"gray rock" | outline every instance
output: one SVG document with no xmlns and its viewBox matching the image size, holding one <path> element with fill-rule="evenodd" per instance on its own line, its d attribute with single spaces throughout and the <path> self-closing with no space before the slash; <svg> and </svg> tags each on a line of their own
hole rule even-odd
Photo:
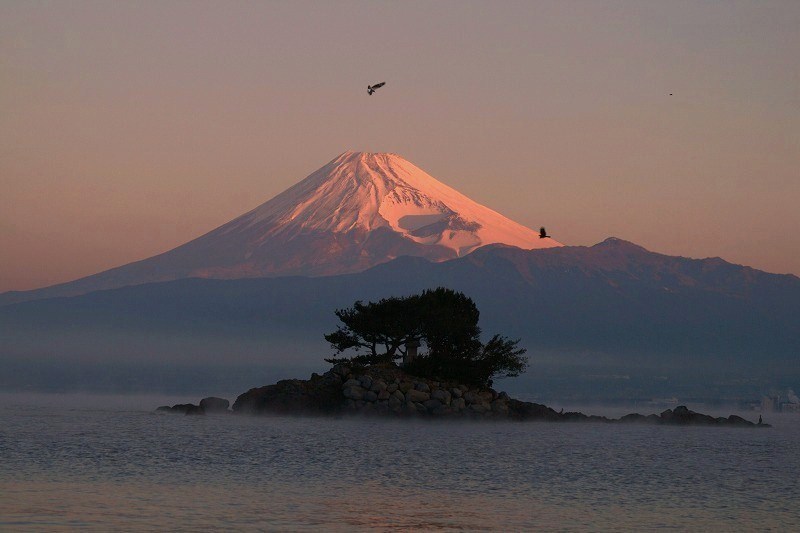
<svg viewBox="0 0 800 533">
<path fill-rule="evenodd" d="M 391 410 L 395 411 L 399 409 L 402 405 L 403 401 L 392 395 L 389 399 L 388 401 L 388 405 Z"/>
<path fill-rule="evenodd" d="M 374 392 L 370 390 L 363 393 L 363 399 L 368 402 L 376 402 L 378 398 L 378 394 Z"/>
<path fill-rule="evenodd" d="M 360 387 L 361 385 L 359 381 L 355 379 L 349 379 L 343 383 L 342 387 L 345 388 L 349 387 L 356 386 Z"/>
<path fill-rule="evenodd" d="M 430 388 L 428 384 L 424 382 L 414 382 L 414 388 L 415 390 L 423 392 L 428 393 L 430 392 Z"/>
<path fill-rule="evenodd" d="M 461 398 L 463 395 L 463 391 L 459 388 L 452 388 L 450 392 L 454 398 Z"/>
<path fill-rule="evenodd" d="M 365 392 L 364 389 L 358 386 L 347 386 L 343 391 L 343 393 L 346 398 L 358 401 L 362 400 Z"/>
<path fill-rule="evenodd" d="M 451 406 L 454 410 L 459 411 L 464 410 L 466 407 L 466 403 L 464 399 L 465 398 L 457 398 L 453 400 L 452 399 Z"/>
<path fill-rule="evenodd" d="M 406 400 L 409 402 L 422 402 L 426 401 L 430 399 L 430 394 L 419 390 L 413 389 L 408 391 L 406 395 Z"/>
<path fill-rule="evenodd" d="M 372 384 L 370 388 L 371 391 L 378 393 L 382 391 L 387 389 L 387 387 L 386 383 L 381 380 L 377 380 L 372 382 Z"/>
<path fill-rule="evenodd" d="M 431 398 L 435 399 L 439 401 L 445 405 L 449 405 L 451 402 L 451 394 L 447 391 L 443 389 L 437 389 L 431 393 Z"/>
<path fill-rule="evenodd" d="M 358 380 L 363 388 L 368 390 L 371 388 L 373 381 L 371 377 L 367 375 L 363 375 L 358 378 Z"/>
<path fill-rule="evenodd" d="M 399 390 L 395 390 L 391 395 L 391 397 L 395 398 L 401 402 L 405 402 L 406 399 L 404 393 Z"/>
<path fill-rule="evenodd" d="M 388 391 L 389 390 L 383 389 L 385 390 L 382 390 L 378 393 L 377 397 L 379 401 L 385 401 L 389 399 L 391 395 Z"/>
<path fill-rule="evenodd" d="M 482 403 L 482 399 L 479 393 L 472 391 L 466 391 L 463 396 L 467 404 L 478 404 Z"/>
<path fill-rule="evenodd" d="M 399 384 L 397 383 L 393 383 L 389 385 L 388 386 L 386 390 L 391 394 L 398 390 L 399 386 Z"/>
</svg>

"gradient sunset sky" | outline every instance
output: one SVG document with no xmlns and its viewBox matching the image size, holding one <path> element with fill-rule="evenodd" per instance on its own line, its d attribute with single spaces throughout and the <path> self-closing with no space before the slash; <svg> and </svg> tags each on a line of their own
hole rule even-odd
<svg viewBox="0 0 800 533">
<path fill-rule="evenodd" d="M 276 195 L 346 150 L 395 152 L 475 200 L 535 229 L 543 224 L 556 239 L 570 245 L 592 245 L 611 235 L 630 240 L 656 252 L 694 257 L 718 257 L 772 272 L 800 274 L 800 1 L 683 1 L 585 2 L 559 0 L 550 2 L 300 2 L 87 2 L 0 1 L 0 291 L 29 289 L 66 281 L 163 252 L 211 230 Z M 366 96 L 367 84 L 387 81 L 375 96 Z"/>
</svg>

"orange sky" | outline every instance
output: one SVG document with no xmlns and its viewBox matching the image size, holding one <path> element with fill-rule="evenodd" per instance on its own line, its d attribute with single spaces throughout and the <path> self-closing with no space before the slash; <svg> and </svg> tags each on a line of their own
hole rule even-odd
<svg viewBox="0 0 800 533">
<path fill-rule="evenodd" d="M 28 289 L 73 279 L 162 252 L 204 233 L 274 196 L 345 150 L 394 151 L 466 195 L 530 227 L 545 225 L 553 236 L 566 244 L 593 244 L 611 235 L 631 240 L 657 252 L 696 257 L 716 256 L 769 271 L 800 273 L 800 3 L 796 2 L 394 2 L 186 2 L 122 3 L 72 1 L 0 3 L 0 291 Z M 366 84 L 387 81 L 378 94 L 367 97 Z"/>
</svg>

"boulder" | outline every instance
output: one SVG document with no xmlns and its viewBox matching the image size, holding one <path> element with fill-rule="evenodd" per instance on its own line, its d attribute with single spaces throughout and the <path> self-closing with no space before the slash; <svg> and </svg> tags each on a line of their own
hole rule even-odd
<svg viewBox="0 0 800 533">
<path fill-rule="evenodd" d="M 404 402 L 393 395 L 389 397 L 388 404 L 389 408 L 394 411 L 398 410 L 402 405 L 402 404 Z"/>
<path fill-rule="evenodd" d="M 366 391 L 359 386 L 348 386 L 343 389 L 343 394 L 345 398 L 351 399 L 357 401 L 362 400 Z"/>
<path fill-rule="evenodd" d="M 233 411 L 239 413 L 257 414 L 272 413 L 301 414 L 321 414 L 337 412 L 344 407 L 345 399 L 340 383 L 330 373 L 326 374 L 314 380 L 282 380 L 272 385 L 251 389 L 237 398 L 232 407 Z"/>
<path fill-rule="evenodd" d="M 430 399 L 430 395 L 426 392 L 421 391 L 414 389 L 410 389 L 406 394 L 406 401 L 411 402 L 422 402 L 426 401 Z"/>
<path fill-rule="evenodd" d="M 451 401 L 451 394 L 447 390 L 441 389 L 437 389 L 431 393 L 431 398 L 439 401 L 445 405 L 449 405 Z"/>
<path fill-rule="evenodd" d="M 378 399 L 378 394 L 373 391 L 369 390 L 363 393 L 363 397 L 364 401 L 369 402 L 376 402 Z"/>
<path fill-rule="evenodd" d="M 463 394 L 463 398 L 464 398 L 467 404 L 477 404 L 482 403 L 483 399 L 479 393 L 475 391 L 468 391 Z"/>
<path fill-rule="evenodd" d="M 200 408 L 204 410 L 204 412 L 209 413 L 214 413 L 227 412 L 230 405 L 230 402 L 226 399 L 215 397 L 208 397 L 200 400 Z"/>
</svg>

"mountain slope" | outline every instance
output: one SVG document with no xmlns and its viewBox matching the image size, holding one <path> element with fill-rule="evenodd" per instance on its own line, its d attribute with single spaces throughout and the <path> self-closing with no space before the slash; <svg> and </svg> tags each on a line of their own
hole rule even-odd
<svg viewBox="0 0 800 533">
<path fill-rule="evenodd" d="M 194 240 L 165 253 L 71 282 L 33 291 L 0 294 L 0 305 L 45 297 L 77 295 L 95 290 L 192 277 L 227 279 L 288 275 L 320 276 L 357 272 L 404 255 L 424 257 L 432 261 L 442 261 L 463 256 L 484 245 L 500 243 L 527 249 L 557 247 L 562 245 L 551 238 L 540 239 L 537 233 L 471 200 L 395 154 L 346 152 L 282 193 L 249 212 Z"/>
<path fill-rule="evenodd" d="M 97 364 L 122 359 L 145 367 L 148 361 L 173 362 L 180 360 L 188 367 L 215 360 L 223 367 L 282 368 L 293 365 L 316 371 L 330 350 L 321 336 L 337 326 L 333 310 L 351 305 L 355 301 L 415 293 L 428 287 L 447 286 L 464 292 L 475 300 L 481 312 L 480 325 L 486 334 L 498 333 L 520 338 L 531 354 L 532 367 L 528 380 L 556 367 L 562 369 L 557 380 L 536 386 L 583 388 L 576 380 L 585 374 L 668 376 L 671 386 L 697 379 L 701 389 L 724 379 L 752 392 L 762 386 L 800 377 L 800 279 L 794 276 L 770 274 L 716 259 L 691 259 L 658 254 L 619 239 L 609 239 L 595 246 L 529 250 L 500 245 L 486 246 L 462 258 L 434 264 L 423 258 L 403 257 L 359 273 L 317 278 L 296 277 L 229 280 L 190 279 L 128 287 L 74 297 L 29 302 L 0 307 L 0 333 L 7 358 L 54 360 L 49 354 L 55 351 L 62 357 L 90 358 Z"/>
</svg>

